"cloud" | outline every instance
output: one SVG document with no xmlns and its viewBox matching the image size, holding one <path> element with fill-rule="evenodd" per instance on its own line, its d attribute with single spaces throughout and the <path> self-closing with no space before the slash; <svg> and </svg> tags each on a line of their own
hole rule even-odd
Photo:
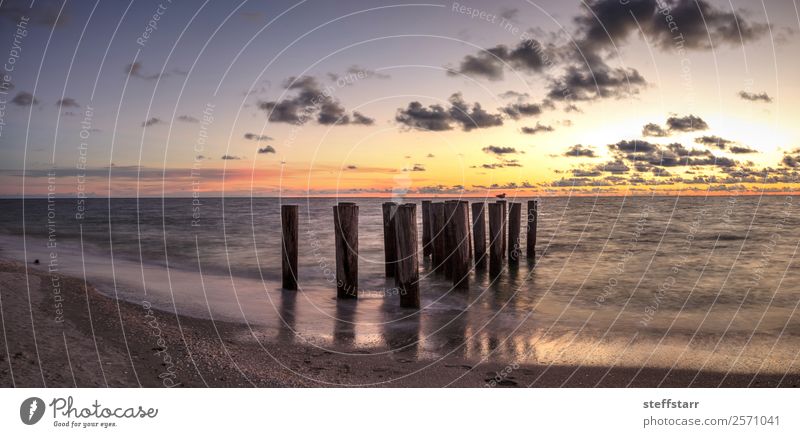
<svg viewBox="0 0 800 437">
<path fill-rule="evenodd" d="M 169 73 L 159 74 L 161 73 L 148 74 L 144 74 L 142 68 L 142 63 L 137 61 L 131 64 L 126 64 L 124 71 L 132 77 L 134 77 L 146 80 L 155 80 L 163 77 L 167 77 Z"/>
<path fill-rule="evenodd" d="M 428 158 L 433 158 L 436 156 L 431 153 L 429 153 L 425 156 Z"/>
<path fill-rule="evenodd" d="M 79 108 L 80 106 L 75 99 L 67 97 L 61 99 L 56 102 L 56 106 L 58 106 L 62 108 L 69 108 L 71 107 L 75 108 Z"/>
<path fill-rule="evenodd" d="M 648 137 L 665 137 L 669 135 L 667 131 L 657 124 L 655 123 L 648 123 L 643 127 L 642 131 L 642 135 Z"/>
<path fill-rule="evenodd" d="M 510 90 L 500 94 L 499 97 L 507 99 L 512 99 L 523 100 L 528 98 L 530 94 L 526 93 L 522 93 L 511 90 Z"/>
<path fill-rule="evenodd" d="M 152 126 L 157 124 L 161 124 L 164 122 L 160 119 L 155 117 L 152 117 L 141 124 L 142 127 L 147 127 Z"/>
<path fill-rule="evenodd" d="M 540 105 L 531 103 L 514 103 L 501 108 L 500 107 L 500 111 L 504 113 L 514 120 L 524 117 L 529 116 L 539 116 L 542 112 L 542 108 Z"/>
<path fill-rule="evenodd" d="M 759 101 L 769 103 L 773 100 L 766 92 L 758 93 L 752 93 L 744 91 L 740 91 L 738 94 L 741 99 L 749 101 L 757 102 Z"/>
<path fill-rule="evenodd" d="M 344 168 L 347 170 L 356 170 L 358 167 L 355 165 L 348 165 Z"/>
<path fill-rule="evenodd" d="M 561 77 L 552 81 L 548 86 L 548 98 L 558 101 L 572 100 L 579 101 L 585 101 L 609 98 L 621 98 L 637 94 L 643 88 L 647 86 L 647 80 L 634 68 L 611 68 L 597 58 L 594 65 L 577 65 L 569 66 Z"/>
<path fill-rule="evenodd" d="M 398 109 L 395 120 L 400 123 L 410 128 L 434 131 L 445 131 L 453 129 L 453 124 L 460 124 L 463 131 L 503 125 L 502 117 L 498 114 L 492 114 L 484 110 L 479 103 L 473 103 L 471 107 L 465 102 L 461 93 L 453 93 L 449 99 L 449 108 L 436 104 L 425 107 L 419 102 L 415 101 L 410 103 L 406 109 Z"/>
<path fill-rule="evenodd" d="M 469 76 L 482 76 L 490 80 L 499 80 L 503 78 L 503 71 L 505 63 L 515 70 L 530 74 L 541 72 L 546 64 L 548 57 L 543 46 L 537 41 L 533 39 L 520 41 L 513 49 L 501 44 L 473 55 L 466 55 L 460 63 L 458 68 L 448 70 L 448 74 L 452 75 L 463 74 Z"/>
<path fill-rule="evenodd" d="M 492 114 L 482 109 L 481 105 L 477 102 L 473 104 L 471 108 L 463 99 L 462 93 L 454 93 L 449 100 L 451 104 L 450 113 L 452 119 L 461 124 L 464 131 L 469 131 L 473 129 L 484 128 L 503 125 L 502 117 L 498 114 Z"/>
<path fill-rule="evenodd" d="M 199 121 L 198 119 L 192 116 L 186 115 L 181 115 L 177 117 L 178 122 L 179 121 L 189 123 L 198 123 Z"/>
<path fill-rule="evenodd" d="M 702 136 L 694 139 L 696 143 L 718 148 L 719 149 L 724 150 L 734 142 L 717 136 L 711 136 Z"/>
<path fill-rule="evenodd" d="M 542 124 L 537 122 L 536 126 L 532 127 L 522 127 L 521 132 L 525 134 L 534 135 L 541 132 L 551 132 L 555 129 L 551 126 Z"/>
<path fill-rule="evenodd" d="M 492 145 L 485 147 L 481 150 L 486 153 L 498 155 L 515 154 L 520 153 L 517 149 L 512 147 L 496 146 Z"/>
<path fill-rule="evenodd" d="M 271 145 L 267 145 L 267 146 L 260 148 L 258 148 L 257 153 L 260 154 L 267 154 L 271 153 L 275 155 L 276 151 Z"/>
<path fill-rule="evenodd" d="M 747 146 L 732 146 L 729 148 L 729 152 L 736 154 L 743 154 L 758 153 L 758 151 L 754 149 Z"/>
<path fill-rule="evenodd" d="M 584 146 L 580 144 L 577 144 L 571 147 L 562 155 L 568 157 L 588 157 L 593 158 L 597 156 L 593 150 Z"/>
<path fill-rule="evenodd" d="M 366 116 L 360 113 L 361 112 L 354 111 L 353 113 L 352 124 L 366 125 L 370 125 L 374 124 L 374 119 Z"/>
<path fill-rule="evenodd" d="M 718 9 L 704 0 L 636 0 L 623 3 L 618 0 L 596 0 L 585 2 L 582 14 L 575 18 L 579 28 L 582 44 L 594 49 L 605 48 L 619 44 L 630 36 L 643 31 L 648 41 L 664 50 L 674 50 L 678 44 L 687 49 L 707 50 L 714 46 L 726 44 L 736 46 L 758 39 L 766 33 L 768 26 L 762 23 L 754 23 L 743 16 L 741 12 Z"/>
<path fill-rule="evenodd" d="M 241 160 L 242 158 L 238 156 L 225 154 L 226 155 L 222 155 L 221 158 L 223 160 Z"/>
<path fill-rule="evenodd" d="M 405 110 L 399 108 L 395 119 L 396 121 L 409 127 L 422 130 L 437 131 L 452 130 L 450 114 L 443 106 L 436 104 L 430 106 L 426 109 L 419 101 L 412 101 Z"/>
<path fill-rule="evenodd" d="M 411 168 L 406 170 L 404 168 L 404 171 L 418 172 L 422 172 L 426 171 L 423 164 L 414 164 Z"/>
<path fill-rule="evenodd" d="M 728 167 L 736 165 L 737 161 L 721 156 L 716 156 L 707 150 L 697 149 L 688 149 L 679 143 L 674 143 L 664 146 L 640 140 L 624 140 L 608 146 L 609 150 L 616 156 L 618 160 L 626 162 L 636 167 L 638 171 L 648 171 L 654 166 L 663 167 L 692 166 L 705 166 Z"/>
<path fill-rule="evenodd" d="M 707 123 L 701 118 L 693 115 L 691 115 L 680 117 L 674 116 L 667 118 L 667 125 L 670 131 L 688 132 L 707 130 L 709 127 Z"/>
<path fill-rule="evenodd" d="M 332 96 L 334 91 L 331 86 L 323 89 L 315 77 L 308 76 L 292 77 L 284 81 L 284 88 L 295 92 L 295 96 L 279 101 L 262 101 L 258 103 L 258 108 L 267 112 L 269 121 L 297 124 L 303 124 L 315 117 L 318 124 L 326 125 L 344 125 L 351 124 L 351 116 L 347 114 L 346 110 L 339 101 Z M 355 124 L 365 125 L 367 120 L 373 120 L 361 114 L 354 115 Z"/>
<path fill-rule="evenodd" d="M 31 93 L 22 91 L 16 94 L 14 98 L 10 102 L 18 106 L 28 106 L 37 105 L 39 102 Z"/>
<path fill-rule="evenodd" d="M 243 137 L 248 140 L 261 141 L 268 141 L 273 140 L 273 138 L 269 136 L 265 135 L 261 135 L 252 133 L 245 133 Z"/>
</svg>

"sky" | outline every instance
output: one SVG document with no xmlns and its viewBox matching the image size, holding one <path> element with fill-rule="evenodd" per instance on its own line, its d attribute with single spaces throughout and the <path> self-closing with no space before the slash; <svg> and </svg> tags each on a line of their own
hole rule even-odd
<svg viewBox="0 0 800 437">
<path fill-rule="evenodd" d="M 532 195 L 796 193 L 800 154 L 800 107 L 800 14 L 793 0 L 735 1 L 695 0 L 489 1 L 406 3 L 387 1 L 114 1 L 1 1 L 0 6 L 0 196 L 85 196 L 112 197 L 161 196 L 433 196 L 511 194 Z"/>
</svg>

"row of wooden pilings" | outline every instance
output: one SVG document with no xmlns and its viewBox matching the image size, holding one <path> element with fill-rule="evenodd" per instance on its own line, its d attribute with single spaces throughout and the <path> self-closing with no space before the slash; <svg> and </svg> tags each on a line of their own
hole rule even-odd
<svg viewBox="0 0 800 437">
<path fill-rule="evenodd" d="M 500 200 L 493 203 L 473 202 L 471 206 L 472 217 L 470 221 L 469 202 L 461 200 L 438 202 L 423 200 L 422 205 L 422 257 L 430 257 L 432 270 L 443 275 L 452 281 L 454 288 L 469 288 L 469 274 L 473 267 L 477 270 L 485 270 L 488 263 L 490 275 L 495 278 L 502 270 L 505 259 L 511 267 L 517 264 L 521 257 L 521 203 Z M 419 286 L 419 257 L 416 213 L 417 205 L 412 203 L 401 204 L 387 202 L 382 205 L 385 263 L 385 276 L 394 278 L 401 306 L 416 308 L 420 307 Z M 333 207 L 335 238 L 337 298 L 358 298 L 358 226 L 359 206 L 351 202 L 341 202 Z M 289 290 L 298 290 L 298 205 L 281 205 L 282 234 L 282 288 Z M 531 264 L 535 261 L 536 234 L 538 217 L 538 201 L 527 201 L 527 220 L 526 257 Z M 486 219 L 488 205 L 488 254 Z"/>
</svg>

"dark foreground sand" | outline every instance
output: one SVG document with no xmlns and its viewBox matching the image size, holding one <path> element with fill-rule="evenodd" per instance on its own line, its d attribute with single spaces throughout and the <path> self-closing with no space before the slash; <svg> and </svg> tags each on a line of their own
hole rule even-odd
<svg viewBox="0 0 800 437">
<path fill-rule="evenodd" d="M 686 387 L 695 378 L 697 371 L 649 368 L 641 370 L 628 368 L 551 367 L 527 365 L 508 367 L 506 363 L 476 363 L 457 358 L 429 361 L 412 360 L 393 354 L 374 354 L 370 351 L 354 349 L 345 354 L 328 352 L 288 340 L 278 343 L 272 338 L 259 338 L 244 326 L 179 316 L 106 297 L 79 279 L 60 277 L 55 285 L 43 266 L 25 265 L 0 260 L 0 309 L 3 334 L 0 338 L 0 387 L 105 387 L 196 387 L 200 386 L 229 387 L 385 386 L 418 387 L 526 387 L 594 387 L 655 387 L 666 376 L 663 386 Z M 702 372 L 692 386 L 772 387 L 777 386 L 798 387 L 800 375 L 749 375 Z"/>
</svg>

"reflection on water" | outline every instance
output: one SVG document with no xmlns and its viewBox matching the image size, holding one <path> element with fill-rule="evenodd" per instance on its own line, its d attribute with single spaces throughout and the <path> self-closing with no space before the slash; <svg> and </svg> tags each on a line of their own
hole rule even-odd
<svg viewBox="0 0 800 437">
<path fill-rule="evenodd" d="M 423 308 L 419 312 L 401 309 L 391 281 L 384 277 L 380 199 L 356 199 L 360 206 L 359 301 L 336 301 L 332 273 L 334 269 L 332 199 L 297 199 L 288 202 L 300 204 L 300 290 L 296 293 L 279 290 L 280 254 L 279 199 L 226 199 L 224 216 L 220 199 L 204 200 L 200 229 L 191 227 L 191 199 L 136 199 L 92 200 L 81 229 L 72 218 L 72 201 L 57 201 L 59 263 L 63 274 L 86 275 L 104 292 L 138 302 L 146 297 L 164 309 L 207 318 L 246 323 L 281 341 L 304 342 L 335 351 L 361 350 L 413 359 L 453 356 L 480 359 L 554 364 L 619 365 L 653 365 L 726 370 L 798 371 L 800 279 L 794 257 L 798 239 L 795 206 L 778 196 L 722 198 L 544 198 L 539 205 L 538 260 L 526 260 L 492 278 L 486 270 L 472 272 L 468 290 L 453 290 L 443 276 L 433 273 L 428 259 L 421 263 L 420 284 Z M 48 259 L 45 199 L 26 203 L 27 256 L 20 237 L 22 217 L 21 200 L 2 200 L 0 222 L 2 256 L 20 259 Z M 85 251 L 81 254 L 81 230 Z"/>
</svg>

